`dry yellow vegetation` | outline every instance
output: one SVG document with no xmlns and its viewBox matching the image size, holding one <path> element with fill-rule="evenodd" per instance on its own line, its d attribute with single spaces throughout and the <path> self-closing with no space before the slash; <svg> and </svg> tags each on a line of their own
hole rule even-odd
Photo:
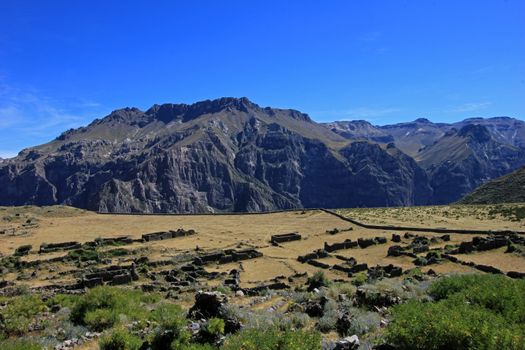
<svg viewBox="0 0 525 350">
<path fill-rule="evenodd" d="M 196 230 L 198 235 L 168 240 L 145 243 L 135 243 L 124 248 L 133 250 L 135 256 L 146 256 L 151 260 L 165 260 L 186 253 L 194 253 L 197 248 L 206 251 L 231 248 L 255 248 L 264 254 L 262 258 L 220 265 L 208 265 L 206 270 L 226 272 L 239 267 L 243 287 L 249 287 L 271 280 L 277 276 L 286 276 L 306 272 L 312 274 L 318 268 L 297 261 L 297 257 L 324 247 L 325 242 L 330 244 L 348 239 L 387 237 L 388 243 L 362 249 L 358 248 L 338 251 L 338 255 L 355 258 L 360 263 L 366 263 L 370 266 L 393 264 L 404 269 L 414 268 L 413 258 L 405 257 L 387 257 L 388 248 L 395 244 L 390 239 L 393 233 L 402 235 L 406 232 L 366 229 L 352 224 L 326 212 L 315 210 L 262 214 L 224 215 L 104 215 L 73 208 L 58 206 L 54 207 L 20 207 L 0 208 L 0 253 L 4 255 L 12 254 L 17 247 L 26 244 L 33 245 L 33 252 L 22 260 L 39 260 L 62 256 L 68 252 L 37 254 L 40 244 L 70 241 L 86 242 L 101 237 L 112 237 L 126 235 L 138 238 L 145 233 L 183 228 Z M 340 209 L 338 213 L 368 223 L 392 225 L 478 229 L 522 229 L 523 223 L 501 215 L 489 214 L 494 209 L 490 206 L 440 206 L 435 207 L 356 209 Z M 510 270 L 525 272 L 525 257 L 515 254 L 506 254 L 501 250 L 459 256 L 462 260 L 491 265 L 505 272 Z M 15 274 L 7 275 L 6 279 L 18 279 L 33 286 L 42 286 L 48 284 L 51 273 L 40 271 L 31 278 L 21 278 Z M 423 272 L 430 268 L 439 273 L 474 271 L 471 267 L 446 262 L 441 264 L 422 268 Z M 304 239 L 275 246 L 269 243 L 270 235 L 297 231 Z M 470 240 L 476 235 L 462 234 L 451 234 L 451 241 L 431 244 L 431 249 Z M 344 272 L 326 270 L 327 276 L 332 279 L 349 279 Z M 63 277 L 54 277 L 52 283 L 71 283 L 73 278 L 64 272 Z M 52 272 L 72 270 L 71 265 L 57 263 Z M 333 256 L 322 260 L 331 265 L 342 262 Z M 114 258 L 112 263 L 124 263 L 130 257 Z M 343 231 L 333 236 L 326 232 L 335 228 Z M 434 233 L 416 233 L 430 237 L 439 235 Z"/>
</svg>

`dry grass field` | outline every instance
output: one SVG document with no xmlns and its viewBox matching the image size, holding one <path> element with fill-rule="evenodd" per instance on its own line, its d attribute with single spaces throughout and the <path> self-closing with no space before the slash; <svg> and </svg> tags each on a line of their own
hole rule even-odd
<svg viewBox="0 0 525 350">
<path fill-rule="evenodd" d="M 461 229 L 498 230 L 518 230 L 525 231 L 525 220 L 522 220 L 525 213 L 525 204 L 500 204 L 496 205 L 454 205 L 432 206 L 408 207 L 378 208 L 363 208 L 341 209 L 337 210 L 338 213 L 352 218 L 361 222 L 369 224 L 390 225 L 399 225 L 417 227 L 452 228 Z"/>
<path fill-rule="evenodd" d="M 45 207 L 0 207 L 0 300 L 17 300 L 28 291 L 45 301 L 55 297 L 67 304 L 64 295 L 81 296 L 89 295 L 89 290 L 98 285 L 118 285 L 119 292 L 130 293 L 141 290 L 176 304 L 190 311 L 200 290 L 224 293 L 228 298 L 232 314 L 250 327 L 266 328 L 267 322 L 298 322 L 305 330 L 321 330 L 324 341 L 335 341 L 340 337 L 337 328 L 341 307 L 351 313 L 353 322 L 360 327 L 359 336 L 370 345 L 383 333 L 382 325 L 389 316 L 381 307 L 383 300 L 426 300 L 429 284 L 444 275 L 476 273 L 492 278 L 492 273 L 517 278 L 525 276 L 525 235 L 517 234 L 494 235 L 427 232 L 394 230 L 391 226 L 458 229 L 523 231 L 525 205 L 507 205 L 503 206 L 447 206 L 404 208 L 340 209 L 333 213 L 321 210 L 301 210 L 275 213 L 232 215 L 105 215 L 63 206 Z M 73 327 L 72 319 L 56 318 L 54 314 L 37 312 L 34 321 L 41 318 L 46 320 L 48 330 L 27 333 L 41 337 L 48 332 L 53 335 L 51 344 L 66 344 L 58 330 Z M 147 233 L 174 231 L 180 229 L 196 231 L 193 235 L 168 236 L 160 240 L 149 241 L 142 236 Z M 72 248 L 49 252 L 39 252 L 42 244 L 72 242 L 78 243 Z M 271 235 L 298 232 L 302 239 L 275 244 L 270 243 Z M 74 348 L 81 350 L 99 350 L 99 335 L 94 338 L 86 338 Z M 382 225 L 384 229 L 368 229 L 345 220 L 338 215 L 364 223 Z M 323 316 L 310 313 L 326 296 L 331 301 L 322 307 Z M 132 238 L 122 242 L 104 243 L 100 238 L 124 237 Z M 233 259 L 237 253 L 227 253 L 231 249 L 258 254 Z M 319 289 L 311 289 L 311 284 L 319 278 L 327 282 Z M 77 327 L 70 337 L 84 335 L 89 328 Z M 319 254 L 302 262 L 297 259 L 313 252 Z M 223 259 L 203 260 L 220 251 Z M 23 324 L 21 328 L 25 332 L 33 328 Z M 332 251 L 334 243 L 340 243 L 338 250 Z M 399 249 L 401 254 L 389 254 Z M 498 241 L 497 247 L 489 245 Z"/>
<path fill-rule="evenodd" d="M 169 259 L 186 254 L 194 254 L 196 250 L 211 251 L 222 249 L 255 248 L 264 254 L 261 258 L 218 265 L 214 264 L 206 266 L 207 271 L 227 272 L 233 269 L 241 269 L 241 287 L 252 287 L 271 280 L 277 276 L 288 276 L 306 272 L 310 275 L 319 268 L 297 261 L 297 257 L 322 248 L 325 242 L 331 244 L 349 239 L 384 237 L 388 240 L 386 244 L 375 245 L 364 249 L 357 248 L 338 251 L 320 261 L 332 266 L 343 261 L 333 256 L 353 257 L 360 263 L 365 263 L 369 266 L 394 264 L 406 270 L 416 267 L 409 256 L 387 257 L 388 248 L 396 244 L 409 244 L 411 240 L 403 239 L 401 243 L 393 243 L 390 239 L 393 233 L 402 235 L 406 232 L 364 229 L 323 211 L 297 211 L 267 214 L 241 215 L 103 215 L 68 207 L 57 206 L 53 207 L 22 207 L 0 208 L 0 253 L 7 256 L 13 253 L 17 247 L 30 243 L 34 248 L 29 255 L 22 257 L 22 261 L 43 260 L 65 256 L 67 252 L 38 254 L 38 247 L 43 243 L 55 243 L 67 241 L 87 242 L 100 237 L 113 237 L 127 235 L 137 239 L 144 233 L 179 229 L 193 229 L 198 233 L 192 236 L 146 243 L 135 243 L 125 248 L 130 250 L 130 256 L 114 258 L 112 264 L 125 263 L 138 256 L 146 256 L 152 261 Z M 338 213 L 366 223 L 423 227 L 467 228 L 500 230 L 504 229 L 519 230 L 525 225 L 514 217 L 495 214 L 495 206 L 441 206 L 435 207 L 356 209 L 340 209 Z M 504 248 L 492 251 L 457 255 L 461 260 L 494 266 L 504 272 L 511 271 L 525 272 L 525 256 L 518 254 L 505 254 Z M 3 278 L 34 286 L 44 286 L 51 283 L 73 283 L 74 277 L 66 272 L 76 268 L 65 263 L 55 263 L 51 272 L 42 269 L 30 277 L 21 277 L 15 273 L 8 274 Z M 421 268 L 424 272 L 430 268 L 439 273 L 464 272 L 475 271 L 472 267 L 446 262 Z M 299 232 L 303 240 L 283 243 L 275 247 L 268 242 L 272 234 Z M 436 242 L 430 244 L 430 248 L 442 248 L 447 245 L 457 245 L 463 241 L 470 241 L 476 235 L 452 234 L 450 242 Z M 329 269 L 324 271 L 330 279 L 349 280 L 346 273 Z M 343 232 L 333 235 L 326 232 L 335 228 Z M 433 237 L 439 235 L 431 233 L 416 233 L 421 236 Z"/>
</svg>

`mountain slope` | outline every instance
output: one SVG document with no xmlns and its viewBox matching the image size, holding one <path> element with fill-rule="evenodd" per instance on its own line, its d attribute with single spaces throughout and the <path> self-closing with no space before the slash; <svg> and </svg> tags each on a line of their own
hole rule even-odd
<svg viewBox="0 0 525 350">
<path fill-rule="evenodd" d="M 358 140 L 368 140 L 381 143 L 387 143 L 394 142 L 393 136 L 368 122 L 363 120 L 356 120 L 352 121 L 337 121 L 329 123 L 322 123 L 325 127 L 347 139 Z"/>
<path fill-rule="evenodd" d="M 434 190 L 434 204 L 446 204 L 458 200 L 486 181 L 499 177 L 525 165 L 525 150 L 506 144 L 501 143 L 494 139 L 486 126 L 475 124 L 467 124 L 459 130 L 453 129 L 432 145 L 424 148 L 416 155 L 415 159 L 422 168 L 426 170 L 431 180 L 431 185 Z"/>
<path fill-rule="evenodd" d="M 509 174 L 496 179 L 484 184 L 476 189 L 471 193 L 464 197 L 459 203 L 464 204 L 486 204 L 509 203 L 521 203 L 525 202 L 525 168 L 521 168 Z"/>
<path fill-rule="evenodd" d="M 0 193 L 0 205 L 14 205 L 31 204 L 46 205 L 62 203 L 88 209 L 110 212 L 191 212 L 254 211 L 304 207 L 383 206 L 427 204 L 433 195 L 425 172 L 410 158 L 394 147 L 364 141 L 352 142 L 314 122 L 306 115 L 294 110 L 262 108 L 245 98 L 223 98 L 216 100 L 199 102 L 191 105 L 179 104 L 155 105 L 145 112 L 132 107 L 118 110 L 86 127 L 68 131 L 50 143 L 29 149 L 0 165 L 0 185 L 5 190 Z"/>
</svg>

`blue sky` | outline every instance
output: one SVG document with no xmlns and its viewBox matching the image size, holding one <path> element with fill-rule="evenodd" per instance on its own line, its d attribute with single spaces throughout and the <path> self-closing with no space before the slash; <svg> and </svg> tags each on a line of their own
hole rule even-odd
<svg viewBox="0 0 525 350">
<path fill-rule="evenodd" d="M 83 125 L 118 108 L 130 105 L 145 109 L 155 103 L 174 102 L 188 103 L 225 96 L 246 96 L 260 105 L 300 109 L 319 121 L 365 119 L 375 124 L 386 124 L 426 117 L 434 121 L 454 121 L 474 116 L 510 116 L 525 119 L 525 0 L 417 1 L 268 1 L 109 1 L 28 1 L 16 0 L 0 2 L 0 157 L 12 156 L 23 148 L 49 141 L 66 129 Z"/>
</svg>

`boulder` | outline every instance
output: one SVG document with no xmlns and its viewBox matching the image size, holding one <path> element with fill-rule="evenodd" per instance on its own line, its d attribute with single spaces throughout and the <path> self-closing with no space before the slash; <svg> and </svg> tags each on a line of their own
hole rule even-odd
<svg viewBox="0 0 525 350">
<path fill-rule="evenodd" d="M 189 312 L 190 316 L 196 319 L 202 319 L 200 318 L 208 319 L 214 317 L 219 317 L 221 313 L 221 309 L 223 305 L 227 304 L 228 301 L 226 296 L 219 292 L 203 292 L 201 291 L 195 294 L 195 302 Z"/>
<path fill-rule="evenodd" d="M 360 248 L 366 248 L 372 245 L 375 245 L 376 243 L 377 242 L 373 239 L 358 238 L 358 244 Z"/>
</svg>

